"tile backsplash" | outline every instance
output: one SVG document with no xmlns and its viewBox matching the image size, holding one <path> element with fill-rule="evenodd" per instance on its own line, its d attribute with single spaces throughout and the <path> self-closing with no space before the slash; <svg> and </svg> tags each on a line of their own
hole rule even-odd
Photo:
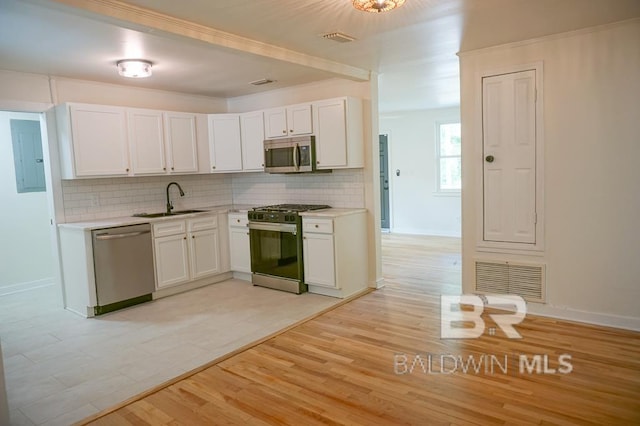
<svg viewBox="0 0 640 426">
<path fill-rule="evenodd" d="M 177 188 L 171 187 L 171 198 L 177 210 L 220 205 L 237 204 L 262 205 L 284 203 L 327 204 L 333 207 L 354 208 L 364 207 L 364 185 L 362 168 L 352 170 L 338 170 L 331 173 L 290 175 L 273 175 L 262 173 L 212 174 L 192 175 L 63 180 L 62 185 L 65 216 L 65 222 L 83 221 L 130 215 L 135 213 L 164 211 L 166 201 L 166 185 L 174 180 L 179 183 L 185 192 L 184 198 L 179 196 Z"/>
<path fill-rule="evenodd" d="M 229 175 L 224 175 L 206 174 L 208 175 L 192 175 L 87 179 L 71 180 L 62 180 L 62 187 L 66 222 L 82 221 L 122 216 L 128 216 L 135 213 L 164 211 L 166 207 L 166 186 L 173 181 L 178 182 L 185 192 L 184 198 L 179 196 L 178 189 L 172 186 L 171 190 L 171 198 L 176 210 L 228 204 L 232 204 L 232 192 L 231 179 Z"/>
<path fill-rule="evenodd" d="M 351 170 L 335 170 L 330 173 L 298 174 L 286 174 L 288 175 L 256 173 L 234 175 L 232 181 L 234 203 L 263 205 L 283 203 L 327 204 L 333 207 L 348 208 L 361 208 L 365 206 L 364 197 L 364 178 L 362 169 L 353 169 Z"/>
</svg>

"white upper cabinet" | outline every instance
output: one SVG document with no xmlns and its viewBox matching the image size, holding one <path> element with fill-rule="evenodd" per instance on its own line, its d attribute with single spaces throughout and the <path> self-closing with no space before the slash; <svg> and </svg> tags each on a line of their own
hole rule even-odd
<svg viewBox="0 0 640 426">
<path fill-rule="evenodd" d="M 353 168 L 364 167 L 364 145 L 362 100 L 349 97 L 344 97 L 313 102 L 314 133 L 316 137 L 316 149 L 317 169 Z"/>
<path fill-rule="evenodd" d="M 173 112 L 164 112 L 166 150 L 167 160 L 167 169 L 172 173 L 187 173 L 198 172 L 197 144 L 196 129 L 196 114 Z"/>
<path fill-rule="evenodd" d="M 123 108 L 97 105 L 75 104 L 64 104 L 56 107 L 56 113 L 60 138 L 61 164 L 61 174 L 63 179 L 70 179 L 78 177 L 124 176 L 129 175 L 129 159 L 126 115 Z"/>
<path fill-rule="evenodd" d="M 313 133 L 312 108 L 310 103 L 291 105 L 291 106 L 269 109 L 264 111 L 265 136 L 268 138 L 275 138 L 308 134 Z"/>
<path fill-rule="evenodd" d="M 242 147 L 242 168 L 246 171 L 262 171 L 264 168 L 264 141 L 265 137 L 264 130 L 264 118 L 262 110 L 248 113 L 240 114 L 241 137 Z"/>
<path fill-rule="evenodd" d="M 131 167 L 134 175 L 149 174 L 162 174 L 166 172 L 165 149 L 163 123 L 163 114 L 161 111 L 141 109 L 128 109 L 127 112 L 130 156 L 131 160 Z"/>
<path fill-rule="evenodd" d="M 242 153 L 241 142 L 240 119 L 239 114 L 213 114 L 209 116 L 209 144 L 210 152 L 211 172 L 229 172 L 242 170 Z"/>
<path fill-rule="evenodd" d="M 198 172 L 198 148 L 196 132 L 196 114 L 109 106 L 69 103 L 56 106 L 56 113 L 60 146 L 61 172 L 63 179 L 90 177 L 153 175 L 172 173 L 191 173 Z"/>
</svg>

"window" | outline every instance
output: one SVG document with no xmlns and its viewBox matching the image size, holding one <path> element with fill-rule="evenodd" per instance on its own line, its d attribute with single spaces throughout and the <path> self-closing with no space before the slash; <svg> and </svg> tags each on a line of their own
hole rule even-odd
<svg viewBox="0 0 640 426">
<path fill-rule="evenodd" d="M 458 121 L 453 123 L 437 123 L 436 142 L 437 176 L 437 192 L 461 192 L 461 127 Z"/>
</svg>

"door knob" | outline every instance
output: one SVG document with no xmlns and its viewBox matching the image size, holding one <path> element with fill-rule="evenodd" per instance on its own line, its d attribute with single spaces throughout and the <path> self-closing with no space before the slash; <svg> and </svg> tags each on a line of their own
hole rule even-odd
<svg viewBox="0 0 640 426">
<path fill-rule="evenodd" d="M 485 159 L 488 163 L 492 163 L 495 159 L 494 156 L 490 155 L 489 155 L 485 157 Z"/>
</svg>

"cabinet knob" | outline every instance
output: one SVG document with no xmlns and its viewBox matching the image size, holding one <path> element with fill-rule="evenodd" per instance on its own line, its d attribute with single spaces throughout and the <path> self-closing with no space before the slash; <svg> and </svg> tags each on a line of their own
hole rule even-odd
<svg viewBox="0 0 640 426">
<path fill-rule="evenodd" d="M 293 129 L 290 129 L 289 132 L 293 132 Z"/>
<path fill-rule="evenodd" d="M 126 172 L 129 172 L 131 170 L 128 168 L 127 167 Z"/>
<path fill-rule="evenodd" d="M 237 223 L 240 223 L 240 219 L 236 219 Z"/>
<path fill-rule="evenodd" d="M 174 169 L 174 167 L 171 167 L 172 172 Z"/>
<path fill-rule="evenodd" d="M 166 167 L 163 167 L 163 170 L 166 171 Z"/>
<path fill-rule="evenodd" d="M 212 169 L 215 169 L 216 167 L 217 166 L 212 166 Z"/>
<path fill-rule="evenodd" d="M 496 158 L 492 155 L 487 155 L 485 159 L 488 163 L 492 163 L 495 159 Z"/>
<path fill-rule="evenodd" d="M 317 164 L 320 164 L 320 161 L 317 161 Z"/>
<path fill-rule="evenodd" d="M 319 225 L 317 224 L 315 224 L 315 228 L 319 228 Z"/>
<path fill-rule="evenodd" d="M 283 130 L 282 133 L 285 134 L 287 133 L 286 130 Z"/>
<path fill-rule="evenodd" d="M 195 237 L 196 236 L 192 235 L 192 239 L 195 239 Z"/>
<path fill-rule="evenodd" d="M 183 236 L 183 240 L 186 240 L 187 239 L 186 235 L 184 238 Z"/>
</svg>

